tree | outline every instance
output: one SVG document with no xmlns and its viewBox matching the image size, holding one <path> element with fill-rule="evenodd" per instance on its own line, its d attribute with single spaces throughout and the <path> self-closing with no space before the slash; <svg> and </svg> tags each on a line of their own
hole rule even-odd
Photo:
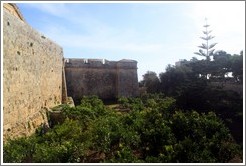
<svg viewBox="0 0 246 166">
<path fill-rule="evenodd" d="M 214 59 L 213 63 L 210 64 L 211 72 L 211 73 L 215 80 L 217 78 L 221 79 L 221 81 L 223 81 L 225 80 L 225 76 L 230 72 L 231 72 L 231 67 L 230 63 L 231 55 L 225 52 L 225 51 L 219 50 L 221 51 L 216 51 L 214 55 Z"/>
<path fill-rule="evenodd" d="M 194 78 L 195 79 L 193 72 L 190 67 L 187 67 L 187 65 L 178 66 L 174 67 L 170 65 L 168 65 L 165 73 L 160 73 L 159 76 L 161 81 L 160 86 L 160 91 L 165 94 L 169 96 L 178 96 L 183 87 L 187 85 L 191 80 L 192 82 Z"/>
<path fill-rule="evenodd" d="M 152 71 L 147 71 L 147 73 L 143 75 L 143 81 L 141 83 L 143 86 L 147 88 L 147 92 L 150 93 L 157 93 L 158 91 L 160 82 L 158 77 L 156 73 Z"/>
<path fill-rule="evenodd" d="M 195 54 L 206 57 L 206 60 L 210 61 L 210 56 L 213 56 L 213 53 L 215 49 L 212 48 L 218 43 L 209 44 L 209 41 L 215 37 L 210 35 L 210 34 L 212 31 L 213 30 L 208 30 L 208 27 L 211 26 L 207 24 L 207 18 L 205 18 L 206 24 L 204 25 L 205 29 L 205 31 L 203 31 L 203 32 L 205 36 L 206 37 L 199 37 L 202 39 L 207 43 L 202 43 L 202 45 L 197 47 L 202 48 L 198 50 L 200 51 L 198 52 L 193 53 Z M 203 51 L 204 49 L 205 51 L 205 52 Z"/>
<path fill-rule="evenodd" d="M 197 62 L 199 60 L 195 57 L 191 57 L 193 58 L 189 61 L 193 62 Z"/>
<path fill-rule="evenodd" d="M 241 50 L 240 55 L 233 55 L 231 59 L 231 66 L 232 74 L 235 79 L 235 81 L 239 83 L 243 83 L 243 50 L 242 52 Z"/>
</svg>

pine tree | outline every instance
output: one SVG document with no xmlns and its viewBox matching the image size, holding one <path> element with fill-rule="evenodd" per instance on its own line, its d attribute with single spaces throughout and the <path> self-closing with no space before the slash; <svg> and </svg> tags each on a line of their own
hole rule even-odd
<svg viewBox="0 0 246 166">
<path fill-rule="evenodd" d="M 207 43 L 202 43 L 202 45 L 197 47 L 202 48 L 198 50 L 200 51 L 198 52 L 193 53 L 195 54 L 206 57 L 206 60 L 210 61 L 210 56 L 214 56 L 213 55 L 215 49 L 212 48 L 218 43 L 209 44 L 209 41 L 215 37 L 210 35 L 210 34 L 212 31 L 213 30 L 208 30 L 208 27 L 211 26 L 207 24 L 207 18 L 205 18 L 206 24 L 202 27 L 205 27 L 205 31 L 203 31 L 203 32 L 205 36 L 203 37 L 199 37 L 202 39 Z"/>
</svg>

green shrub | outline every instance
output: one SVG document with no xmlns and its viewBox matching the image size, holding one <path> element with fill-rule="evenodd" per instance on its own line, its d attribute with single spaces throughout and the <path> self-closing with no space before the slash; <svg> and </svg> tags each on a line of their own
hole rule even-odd
<svg viewBox="0 0 246 166">
<path fill-rule="evenodd" d="M 31 136 L 8 141 L 4 146 L 3 157 L 4 162 L 12 162 L 16 163 L 29 162 L 53 163 L 80 162 L 120 162 L 124 163 L 129 162 L 174 163 L 188 163 L 195 162 L 199 163 L 210 162 L 228 162 L 236 156 L 242 156 L 240 147 L 234 142 L 228 129 L 220 119 L 212 112 L 206 113 L 199 113 L 195 111 L 184 111 L 177 108 L 173 98 L 164 97 L 163 95 L 153 94 L 155 95 L 147 95 L 140 98 L 123 98 L 119 99 L 121 104 L 125 104 L 131 111 L 125 114 L 118 114 L 104 106 L 102 101 L 95 96 L 83 98 L 80 105 L 73 107 L 61 106 L 59 109 L 65 118 L 63 122 L 54 126 L 48 130 L 43 134 L 35 134 Z"/>
</svg>

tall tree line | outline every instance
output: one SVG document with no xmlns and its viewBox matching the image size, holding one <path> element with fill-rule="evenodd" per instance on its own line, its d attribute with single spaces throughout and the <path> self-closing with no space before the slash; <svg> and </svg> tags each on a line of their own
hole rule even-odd
<svg viewBox="0 0 246 166">
<path fill-rule="evenodd" d="M 218 51 L 213 55 L 214 61 L 202 60 L 197 60 L 195 57 L 188 61 L 184 60 L 180 66 L 176 66 L 168 65 L 165 72 L 160 73 L 159 76 L 154 72 L 150 71 L 143 75 L 143 79 L 140 83 L 140 87 L 145 87 L 147 93 L 162 93 L 168 96 L 176 98 L 179 108 L 186 110 L 196 110 L 200 112 L 205 112 L 212 111 L 222 118 L 231 131 L 235 139 L 238 143 L 242 143 L 243 131 L 243 98 L 242 94 L 243 86 L 243 54 L 242 50 L 239 54 L 230 55 L 224 51 Z"/>
</svg>

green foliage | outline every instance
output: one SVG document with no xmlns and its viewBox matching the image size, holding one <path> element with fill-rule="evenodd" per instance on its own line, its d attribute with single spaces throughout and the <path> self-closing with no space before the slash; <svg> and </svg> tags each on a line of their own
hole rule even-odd
<svg viewBox="0 0 246 166">
<path fill-rule="evenodd" d="M 146 74 L 143 75 L 143 81 L 140 82 L 140 85 L 145 87 L 147 88 L 147 92 L 150 93 L 155 93 L 159 91 L 160 82 L 158 77 L 156 73 L 151 71 L 147 71 Z"/>
<path fill-rule="evenodd" d="M 204 25 L 205 29 L 205 31 L 203 31 L 204 36 L 205 35 L 204 37 L 199 37 L 205 41 L 206 42 L 201 44 L 203 45 L 197 47 L 202 48 L 198 50 L 200 51 L 199 52 L 195 52 L 195 54 L 206 57 L 206 60 L 209 61 L 210 61 L 210 56 L 212 56 L 215 49 L 212 48 L 218 43 L 209 44 L 209 41 L 215 37 L 209 34 L 213 31 L 212 30 L 208 30 L 208 27 L 211 26 L 207 24 L 207 17 L 206 19 L 206 24 Z M 204 51 L 205 49 L 205 53 Z"/>
<path fill-rule="evenodd" d="M 8 142 L 4 145 L 3 150 L 4 148 L 3 155 L 3 162 L 6 163 L 15 163 L 26 162 L 31 161 L 33 157 L 33 153 L 35 150 L 35 146 L 36 146 L 35 142 L 35 138 L 33 137 L 25 138 L 27 137 L 23 137 L 15 140 L 8 140 Z"/>
<path fill-rule="evenodd" d="M 115 155 L 111 158 L 110 159 L 105 161 L 105 162 L 110 163 L 137 163 L 144 162 L 138 158 L 134 153 L 134 151 L 132 151 L 129 147 L 125 146 L 124 147 L 117 151 Z"/>
<path fill-rule="evenodd" d="M 243 52 L 240 52 L 240 55 L 231 55 L 223 51 L 218 51 L 213 54 L 214 58 L 214 61 L 192 59 L 191 61 L 184 60 L 180 66 L 174 66 L 168 65 L 165 72 L 159 74 L 160 84 L 158 91 L 153 93 L 161 92 L 168 96 L 176 99 L 177 107 L 183 110 L 195 110 L 200 113 L 207 113 L 210 111 L 214 111 L 216 115 L 223 119 L 223 121 L 229 128 L 234 138 L 238 143 L 242 144 L 243 140 L 243 95 L 242 89 L 243 91 Z M 156 104 L 151 102 L 148 104 Z"/>
<path fill-rule="evenodd" d="M 131 110 L 127 113 L 123 114 L 117 113 L 103 105 L 102 101 L 96 97 L 87 97 L 83 98 L 80 105 L 74 107 L 61 106 L 61 111 L 65 119 L 63 123 L 55 125 L 43 134 L 35 134 L 30 137 L 9 140 L 4 146 L 4 153 L 3 151 L 4 162 L 20 162 L 61 163 L 71 162 L 75 163 L 80 162 L 120 162 L 124 163 L 139 162 L 171 162 L 175 163 L 180 162 L 227 162 L 235 156 L 240 154 L 238 145 L 234 143 L 228 130 L 220 119 L 212 112 L 202 114 L 195 111 L 190 112 L 181 110 L 176 107 L 176 101 L 172 98 L 166 97 L 162 94 L 148 94 L 138 98 L 120 98 L 119 103 L 125 107 Z"/>
<path fill-rule="evenodd" d="M 232 138 L 228 130 L 222 122 L 212 111 L 207 114 L 199 114 L 193 110 L 190 114 L 190 112 L 183 113 L 185 112 L 176 112 L 173 116 L 172 126 L 173 132 L 177 140 L 180 144 L 177 150 L 178 156 L 182 156 L 183 160 L 188 160 L 192 162 L 203 162 L 205 159 L 209 162 L 227 162 L 228 158 L 221 157 L 221 153 L 218 153 L 224 145 L 224 142 L 230 143 L 232 142 Z M 183 153 L 182 147 L 190 148 L 190 153 Z M 227 155 L 231 155 L 228 152 Z M 183 162 L 182 159 L 180 162 Z"/>
<path fill-rule="evenodd" d="M 242 83 L 243 83 L 243 52 L 241 52 L 240 55 L 235 55 L 231 57 L 231 71 L 232 69 L 233 76 L 237 82 Z"/>
<path fill-rule="evenodd" d="M 168 66 L 165 73 L 160 73 L 160 79 L 161 81 L 160 86 L 160 90 L 163 94 L 164 93 L 169 96 L 176 96 L 180 94 L 180 90 L 187 84 L 196 80 L 196 75 L 193 73 L 192 68 L 186 66 L 182 66 L 178 67 Z"/>
</svg>

